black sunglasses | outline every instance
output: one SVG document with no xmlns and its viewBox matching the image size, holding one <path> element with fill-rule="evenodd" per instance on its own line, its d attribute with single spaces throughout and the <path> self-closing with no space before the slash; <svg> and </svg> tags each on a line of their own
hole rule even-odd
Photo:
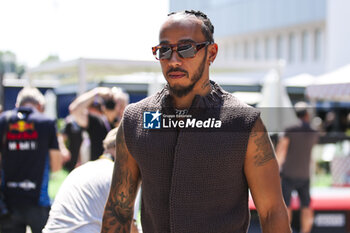
<svg viewBox="0 0 350 233">
<path fill-rule="evenodd" d="M 170 44 L 160 45 L 153 47 L 152 48 L 153 55 L 154 55 L 157 60 L 166 59 L 170 59 L 172 55 L 173 51 L 176 51 L 181 58 L 193 58 L 199 50 L 211 44 L 210 42 L 206 41 L 207 42 L 195 43 L 188 43 Z"/>
</svg>

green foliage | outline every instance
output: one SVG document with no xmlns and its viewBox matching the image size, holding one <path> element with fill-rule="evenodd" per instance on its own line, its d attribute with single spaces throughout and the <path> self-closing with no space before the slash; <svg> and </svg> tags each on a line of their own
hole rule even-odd
<svg viewBox="0 0 350 233">
<path fill-rule="evenodd" d="M 65 171 L 67 170 L 62 169 L 62 170 L 54 172 L 55 173 L 50 173 L 50 176 L 48 190 L 49 196 L 51 200 L 55 200 L 54 199 L 60 187 L 67 176 L 68 176 L 69 172 Z"/>
<path fill-rule="evenodd" d="M 3 58 L 4 52 L 0 51 L 0 74 L 3 74 L 5 69 L 4 63 L 2 62 Z"/>
<path fill-rule="evenodd" d="M 60 60 L 59 56 L 55 54 L 52 54 L 50 55 L 39 64 L 41 64 L 53 62 L 60 61 Z"/>
<path fill-rule="evenodd" d="M 16 55 L 13 52 L 9 51 L 0 51 L 0 75 L 2 75 L 6 72 L 11 72 L 15 73 L 20 77 L 24 74 L 25 70 L 25 67 L 22 65 L 17 63 L 16 59 Z"/>
<path fill-rule="evenodd" d="M 57 123 L 57 128 L 58 132 L 62 132 L 63 128 L 64 130 L 65 124 L 65 119 L 63 118 L 59 118 L 58 120 L 57 118 L 56 125 Z"/>
</svg>

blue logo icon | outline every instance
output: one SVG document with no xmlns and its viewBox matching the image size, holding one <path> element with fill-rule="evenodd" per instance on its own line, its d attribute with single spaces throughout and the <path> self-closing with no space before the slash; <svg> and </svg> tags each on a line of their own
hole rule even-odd
<svg viewBox="0 0 350 233">
<path fill-rule="evenodd" d="M 160 129 L 161 127 L 161 112 L 160 114 L 158 109 L 156 112 L 152 112 L 148 111 L 143 113 L 143 128 L 148 129 Z"/>
</svg>

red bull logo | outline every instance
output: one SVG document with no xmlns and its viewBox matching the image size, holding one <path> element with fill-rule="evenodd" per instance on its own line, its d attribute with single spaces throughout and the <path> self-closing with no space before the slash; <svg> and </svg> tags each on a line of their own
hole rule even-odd
<svg viewBox="0 0 350 233">
<path fill-rule="evenodd" d="M 38 143 L 37 141 L 38 137 L 38 133 L 35 129 L 34 124 L 33 122 L 29 123 L 26 122 L 22 120 L 20 120 L 12 124 L 11 122 L 9 125 L 9 129 L 6 136 L 7 140 L 8 148 L 9 151 L 23 151 L 36 150 L 38 147 Z M 25 188 L 27 188 L 26 183 L 22 183 L 24 184 L 20 184 Z"/>
<path fill-rule="evenodd" d="M 32 130 L 36 129 L 34 127 L 34 123 L 28 123 L 24 121 L 22 121 L 20 120 L 15 123 L 11 124 L 9 124 L 9 131 L 14 131 L 23 132 L 31 130 Z"/>
</svg>

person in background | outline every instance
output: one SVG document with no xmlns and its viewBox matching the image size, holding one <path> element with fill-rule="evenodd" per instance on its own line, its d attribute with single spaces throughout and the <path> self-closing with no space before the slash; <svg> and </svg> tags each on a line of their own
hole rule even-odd
<svg viewBox="0 0 350 233">
<path fill-rule="evenodd" d="M 44 97 L 37 88 L 25 87 L 18 94 L 16 102 L 16 106 L 13 110 L 4 112 L 0 116 L 0 133 L 2 140 L 0 145 L 2 165 L 1 170 L 3 174 L 1 188 L 4 194 L 6 203 L 11 214 L 9 218 L 1 224 L 1 232 L 4 233 L 16 232 L 21 233 L 26 231 L 26 225 L 31 228 L 32 233 L 37 233 L 41 232 L 47 220 L 50 207 L 50 200 L 48 194 L 48 189 L 49 171 L 54 172 L 60 170 L 62 166 L 62 156 L 58 148 L 57 134 L 55 120 L 47 117 L 43 114 L 45 103 Z"/>
<path fill-rule="evenodd" d="M 276 151 L 278 162 L 280 169 L 283 195 L 285 202 L 288 207 L 288 211 L 290 222 L 292 221 L 292 210 L 290 205 L 291 201 L 291 194 L 293 190 L 297 190 L 301 205 L 301 233 L 310 233 L 313 225 L 313 211 L 310 206 L 310 174 L 311 152 L 313 146 L 317 143 L 319 136 L 318 132 L 311 128 L 310 123 L 310 115 L 308 112 L 308 105 L 304 102 L 298 102 L 295 106 L 297 116 L 300 120 L 299 124 L 287 128 L 284 135 L 280 140 L 277 146 Z"/>
<path fill-rule="evenodd" d="M 103 211 L 107 199 L 110 187 L 113 170 L 113 162 L 116 156 L 116 143 L 115 139 L 118 128 L 114 128 L 109 132 L 103 142 L 104 152 L 98 160 L 89 162 L 73 170 L 67 177 L 61 187 L 55 199 L 51 209 L 49 219 L 42 233 L 63 233 L 67 232 L 84 233 L 98 233 L 101 229 Z M 134 220 L 132 227 L 131 233 L 137 233 L 138 231 Z"/>
<path fill-rule="evenodd" d="M 66 171 L 70 172 L 76 167 L 89 160 L 90 158 L 90 152 L 88 154 L 87 151 L 88 149 L 90 151 L 90 140 L 85 130 L 79 126 L 72 115 L 68 115 L 65 120 L 65 124 L 63 129 L 58 136 L 59 144 L 61 152 L 65 155 L 64 165 L 63 166 Z M 88 109 L 89 113 L 99 116 L 103 116 L 102 105 L 100 98 L 95 98 L 93 102 L 89 105 Z M 82 144 L 85 136 L 87 137 L 88 143 L 88 148 L 80 148 L 83 146 L 87 146 L 86 143 Z M 81 150 L 85 151 L 84 152 L 84 156 L 80 158 Z"/>
<path fill-rule="evenodd" d="M 115 87 L 111 88 L 105 87 L 97 87 L 83 94 L 78 97 L 70 104 L 69 109 L 71 114 L 74 118 L 78 125 L 87 131 L 90 138 L 90 145 L 91 151 L 90 155 L 92 160 L 96 160 L 103 153 L 103 149 L 102 142 L 106 135 L 108 131 L 117 126 L 118 126 L 123 115 L 124 108 L 129 102 L 129 96 L 119 88 Z M 101 116 L 93 114 L 88 111 L 89 107 L 97 98 L 103 99 L 104 103 L 102 107 L 103 115 Z"/>
<path fill-rule="evenodd" d="M 93 114 L 101 116 L 103 115 L 103 107 L 104 103 L 103 99 L 99 98 L 94 98 L 94 101 L 89 105 L 88 110 L 91 114 Z"/>
<path fill-rule="evenodd" d="M 73 170 L 76 166 L 78 162 L 79 159 L 80 149 L 83 139 L 82 133 L 82 129 L 77 123 L 72 115 L 70 115 L 66 117 L 65 121 L 65 125 L 62 131 L 59 135 L 58 138 L 59 140 L 60 150 L 66 152 L 64 153 L 69 154 L 65 157 L 69 158 L 65 161 L 63 168 L 69 172 Z"/>
<path fill-rule="evenodd" d="M 346 122 L 345 135 L 348 137 L 350 137 L 350 113 L 348 113 L 346 118 Z"/>
<path fill-rule="evenodd" d="M 278 166 L 272 146 L 258 110 L 248 106 L 223 89 L 209 78 L 209 69 L 218 52 L 218 46 L 213 40 L 214 27 L 204 13 L 194 10 L 171 13 L 163 24 L 159 34 L 159 44 L 151 49 L 160 63 L 163 74 L 167 82 L 167 86 L 157 93 L 127 107 L 117 134 L 117 153 L 110 193 L 106 206 L 103 219 L 102 232 L 130 232 L 135 197 L 142 178 L 142 190 L 141 225 L 144 233 L 165 233 L 169 232 L 184 233 L 193 232 L 238 233 L 247 232 L 249 224 L 248 189 L 250 190 L 259 214 L 261 224 L 264 233 L 290 233 L 287 210 L 282 197 Z M 162 119 L 167 115 L 177 126 L 162 128 Z M 183 121 L 194 122 L 197 127 L 185 128 Z M 201 127 L 204 122 L 215 122 L 215 126 Z M 171 116 L 179 116 L 179 120 Z"/>
</svg>

